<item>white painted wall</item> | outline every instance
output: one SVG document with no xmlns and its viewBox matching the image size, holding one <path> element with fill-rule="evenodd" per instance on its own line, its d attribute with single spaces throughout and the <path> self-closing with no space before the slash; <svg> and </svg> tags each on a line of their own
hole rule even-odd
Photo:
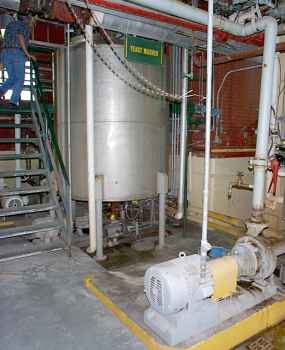
<svg viewBox="0 0 285 350">
<path fill-rule="evenodd" d="M 244 181 L 251 184 L 253 179 L 252 174 L 248 169 L 248 162 L 249 158 L 245 157 L 239 158 L 221 158 L 211 159 L 211 164 L 209 198 L 209 210 L 242 219 L 246 219 L 250 217 L 252 192 L 251 191 L 234 189 L 233 188 L 232 197 L 229 201 L 228 197 L 228 187 L 231 182 L 235 182 L 237 178 L 236 174 L 240 171 L 245 172 Z M 189 167 L 188 189 L 189 211 L 190 218 L 195 218 L 202 210 L 203 182 L 204 158 L 190 155 L 188 163 Z"/>
</svg>

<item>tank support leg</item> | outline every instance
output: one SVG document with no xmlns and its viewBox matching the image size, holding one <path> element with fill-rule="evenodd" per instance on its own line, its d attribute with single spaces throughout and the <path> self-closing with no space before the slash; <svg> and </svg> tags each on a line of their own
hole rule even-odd
<svg viewBox="0 0 285 350">
<path fill-rule="evenodd" d="M 166 209 L 165 211 L 166 203 L 166 196 L 168 192 L 168 176 L 164 173 L 158 173 L 157 176 L 157 191 L 159 195 L 159 244 L 158 249 L 163 249 L 165 245 L 165 236 L 166 216 Z"/>
<path fill-rule="evenodd" d="M 98 261 L 102 261 L 106 259 L 106 257 L 103 252 L 104 245 L 103 228 L 103 184 L 104 178 L 102 175 L 98 175 L 95 179 L 95 196 L 96 204 L 95 202 L 96 212 L 96 260 Z"/>
</svg>

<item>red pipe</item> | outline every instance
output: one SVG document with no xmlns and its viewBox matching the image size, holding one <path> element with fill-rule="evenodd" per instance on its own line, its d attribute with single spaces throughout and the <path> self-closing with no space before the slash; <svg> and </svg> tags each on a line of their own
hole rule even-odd
<svg viewBox="0 0 285 350">
<path fill-rule="evenodd" d="M 278 178 L 278 174 L 280 166 L 280 164 L 278 160 L 277 159 L 273 159 L 272 161 L 271 159 L 271 165 L 272 177 L 270 185 L 268 191 L 269 194 L 271 191 L 272 190 L 274 197 L 276 194 Z"/>
</svg>

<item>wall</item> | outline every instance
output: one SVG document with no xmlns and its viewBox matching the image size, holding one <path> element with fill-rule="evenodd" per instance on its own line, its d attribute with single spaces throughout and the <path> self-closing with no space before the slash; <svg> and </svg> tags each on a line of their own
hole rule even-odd
<svg viewBox="0 0 285 350">
<path fill-rule="evenodd" d="M 259 98 L 260 74 L 260 68 L 251 70 L 242 71 L 230 74 L 226 80 L 221 91 L 220 98 L 217 102 L 217 93 L 226 74 L 231 71 L 260 64 L 256 61 L 252 60 L 243 60 L 214 66 L 214 79 L 213 106 L 219 110 L 220 118 L 220 122 L 217 122 L 217 133 L 213 129 L 212 136 L 212 148 L 224 149 L 225 148 L 254 148 L 256 139 L 255 133 L 255 129 L 257 125 L 257 118 Z M 200 95 L 206 96 L 206 75 L 205 68 L 200 68 L 205 62 L 205 54 L 201 54 L 196 57 L 194 69 L 194 79 L 190 85 L 190 89 L 192 89 Z M 193 152 L 196 153 L 203 151 L 204 145 L 204 124 L 197 126 L 193 125 L 189 127 L 190 134 L 189 143 L 193 145 Z M 193 103 L 203 103 L 202 97 L 193 96 Z M 221 153 L 220 158 L 228 155 Z"/>
<path fill-rule="evenodd" d="M 209 209 L 216 212 L 242 219 L 246 219 L 250 217 L 252 192 L 241 190 L 233 189 L 232 199 L 228 201 L 227 196 L 228 186 L 231 181 L 236 181 L 236 172 L 241 171 L 249 175 L 243 179 L 248 183 L 253 183 L 253 173 L 250 173 L 247 168 L 249 157 L 233 157 L 233 153 L 229 152 L 227 144 L 224 141 L 222 145 L 218 147 L 213 145 L 212 150 L 209 205 Z M 245 124 L 249 125 L 249 121 L 253 121 L 257 102 L 256 99 L 258 95 L 253 92 L 253 90 L 259 91 L 259 74 L 256 73 L 255 79 L 252 71 L 250 75 L 246 74 L 238 77 L 239 73 L 230 81 L 225 86 L 224 97 L 225 97 L 223 113 L 225 119 L 224 124 L 228 131 L 235 130 L 238 134 L 238 128 L 242 128 Z M 203 187 L 203 164 L 204 160 L 202 151 L 196 148 L 189 159 L 188 199 L 190 204 L 189 209 L 189 216 L 194 220 L 201 222 L 202 201 Z M 284 231 L 285 227 L 284 195 L 285 191 L 285 177 L 279 177 L 276 196 L 266 192 L 266 198 L 265 219 L 269 223 L 270 229 L 279 232 Z M 279 95 L 277 113 L 280 116 L 284 115 L 284 92 L 285 54 L 279 54 L 277 87 Z M 240 151 L 246 151 L 245 145 L 238 146 L 238 139 L 234 134 L 230 139 L 230 146 L 237 151 L 236 154 Z M 268 171 L 266 189 L 268 190 L 272 174 Z M 255 143 L 249 143 L 246 147 L 254 149 Z M 244 97 L 244 90 L 249 91 L 249 96 Z M 218 150 L 222 152 L 219 153 L 220 158 L 214 153 Z M 236 103 L 239 98 L 241 109 Z M 246 113 L 250 116 L 247 121 Z M 254 109 L 251 102 L 254 102 Z M 238 90 L 238 94 L 234 93 Z"/>
<path fill-rule="evenodd" d="M 220 124 L 218 124 L 217 132 L 212 131 L 210 188 L 209 205 L 209 210 L 241 219 L 250 218 L 252 191 L 233 189 L 232 198 L 228 200 L 228 190 L 230 182 L 236 182 L 238 172 L 244 172 L 244 182 L 252 184 L 253 178 L 248 169 L 248 159 L 254 155 L 256 138 L 255 131 L 257 124 L 257 118 L 259 97 L 260 69 L 248 70 L 230 74 L 226 80 L 221 91 L 219 102 L 217 104 L 217 93 L 226 74 L 230 71 L 259 64 L 255 61 L 239 61 L 220 65 L 214 66 L 214 88 L 213 105 L 220 110 Z M 191 218 L 197 221 L 201 221 L 203 187 L 204 157 L 204 125 L 196 126 L 191 125 L 189 132 L 189 142 L 192 146 L 192 153 L 189 157 L 189 175 L 188 184 L 189 214 Z M 197 68 L 205 63 L 205 55 L 196 56 L 196 66 L 194 70 L 194 78 L 190 88 L 202 95 L 206 95 L 205 69 Z M 194 97 L 193 101 L 197 103 L 202 102 L 200 97 Z"/>
<path fill-rule="evenodd" d="M 209 201 L 209 210 L 217 212 L 226 215 L 242 219 L 246 219 L 250 216 L 252 192 L 250 191 L 233 189 L 232 197 L 229 201 L 228 197 L 228 188 L 230 183 L 236 181 L 236 175 L 238 171 L 243 171 L 245 175 L 243 180 L 247 183 L 252 183 L 252 175 L 248 170 L 248 162 L 249 158 L 245 157 L 241 157 L 239 158 L 221 158 L 211 159 L 210 169 L 211 168 L 210 176 Z M 188 162 L 189 166 L 188 172 L 189 176 L 188 181 L 188 199 L 190 204 L 189 211 L 190 218 L 199 221 L 202 210 L 203 183 L 204 163 L 204 158 L 190 154 Z"/>
</svg>

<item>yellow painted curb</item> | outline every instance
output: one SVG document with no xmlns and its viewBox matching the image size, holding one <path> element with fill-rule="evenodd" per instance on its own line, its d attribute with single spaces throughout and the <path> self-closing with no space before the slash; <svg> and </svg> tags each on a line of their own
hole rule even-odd
<svg viewBox="0 0 285 350">
<path fill-rule="evenodd" d="M 279 323 L 285 319 L 285 299 L 266 306 L 253 314 L 224 330 L 219 332 L 213 336 L 190 347 L 183 349 L 186 350 L 229 350 L 245 341 L 255 335 Z M 84 280 L 84 284 L 87 289 L 99 299 L 101 303 L 107 307 L 149 350 L 177 350 L 182 348 L 171 347 L 158 343 L 156 340 L 137 324 L 128 317 L 128 315 L 117 306 L 103 293 L 93 284 L 92 276 L 87 276 Z"/>
</svg>

